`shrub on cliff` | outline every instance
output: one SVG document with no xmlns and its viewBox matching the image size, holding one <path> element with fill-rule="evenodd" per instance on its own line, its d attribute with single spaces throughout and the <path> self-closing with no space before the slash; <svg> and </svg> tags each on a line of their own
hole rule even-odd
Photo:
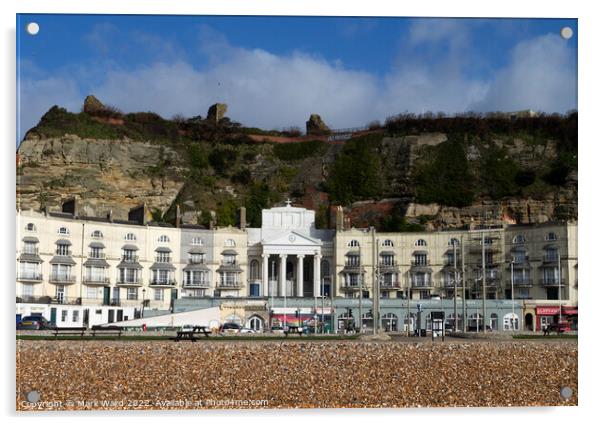
<svg viewBox="0 0 602 425">
<path fill-rule="evenodd" d="M 311 140 L 313 141 L 274 144 L 273 152 L 276 157 L 284 161 L 292 161 L 304 159 L 308 157 L 323 155 L 328 148 L 328 145 L 324 142 L 317 140 Z"/>
</svg>

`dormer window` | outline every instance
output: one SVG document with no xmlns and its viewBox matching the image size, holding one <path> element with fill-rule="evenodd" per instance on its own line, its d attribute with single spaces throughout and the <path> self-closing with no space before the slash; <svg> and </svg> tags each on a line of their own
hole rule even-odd
<svg viewBox="0 0 602 425">
<path fill-rule="evenodd" d="M 359 242 L 356 240 L 352 240 L 348 243 L 348 247 L 357 248 L 361 247 L 360 246 Z"/>
<path fill-rule="evenodd" d="M 205 257 L 205 255 L 200 253 L 190 253 L 189 256 L 189 260 L 191 264 L 200 264 L 204 263 Z"/>
<path fill-rule="evenodd" d="M 166 235 L 162 235 L 158 238 L 158 242 L 167 243 L 169 243 L 170 240 L 168 236 Z"/>
<path fill-rule="evenodd" d="M 547 241 L 556 241 L 557 239 L 557 234 L 553 232 L 550 232 L 546 234 L 545 239 Z"/>
<path fill-rule="evenodd" d="M 59 242 L 57 245 L 56 254 L 60 256 L 67 256 L 71 255 L 70 248 L 69 250 L 70 244 L 66 243 Z"/>
<path fill-rule="evenodd" d="M 136 237 L 135 234 L 131 233 L 127 233 L 125 236 L 125 240 L 128 241 L 136 241 Z"/>
<path fill-rule="evenodd" d="M 60 235 L 69 235 L 69 231 L 68 228 L 64 227 L 60 227 L 57 233 Z"/>
<path fill-rule="evenodd" d="M 517 244 L 522 244 L 526 242 L 524 235 L 517 235 L 513 237 L 512 243 Z"/>
<path fill-rule="evenodd" d="M 191 245 L 196 246 L 201 246 L 203 245 L 201 237 L 193 237 L 191 241 Z"/>
<path fill-rule="evenodd" d="M 37 231 L 37 230 L 36 226 L 32 223 L 28 223 L 26 226 L 26 231 L 33 232 Z"/>
<path fill-rule="evenodd" d="M 236 256 L 232 254 L 224 254 L 223 257 L 223 263 L 226 265 L 234 265 L 236 262 Z"/>
<path fill-rule="evenodd" d="M 91 237 L 95 239 L 102 239 L 103 237 L 102 231 L 96 230 L 92 232 Z"/>
<path fill-rule="evenodd" d="M 393 241 L 389 239 L 387 239 L 383 241 L 382 246 L 385 247 L 394 247 Z"/>
<path fill-rule="evenodd" d="M 427 246 L 427 242 L 423 239 L 420 239 L 415 242 L 415 246 L 419 246 L 423 247 Z"/>
<path fill-rule="evenodd" d="M 26 241 L 25 243 L 24 241 L 23 252 L 23 253 L 28 254 L 37 254 L 37 244 L 36 242 L 32 242 Z"/>
<path fill-rule="evenodd" d="M 224 245 L 227 247 L 235 247 L 236 245 L 234 240 L 232 239 L 228 239 L 226 240 Z"/>
<path fill-rule="evenodd" d="M 157 254 L 156 261 L 162 263 L 169 263 L 170 261 L 170 254 L 169 252 L 159 251 Z"/>
<path fill-rule="evenodd" d="M 122 252 L 122 257 L 124 261 L 129 262 L 133 262 L 137 261 L 136 249 L 124 248 Z"/>
</svg>

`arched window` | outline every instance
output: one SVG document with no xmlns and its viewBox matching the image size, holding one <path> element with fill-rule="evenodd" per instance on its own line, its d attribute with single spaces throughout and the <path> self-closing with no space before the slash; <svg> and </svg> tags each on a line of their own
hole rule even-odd
<svg viewBox="0 0 602 425">
<path fill-rule="evenodd" d="M 234 240 L 232 239 L 226 239 L 224 245 L 227 247 L 235 247 L 236 245 Z"/>
<path fill-rule="evenodd" d="M 197 246 L 201 246 L 203 245 L 201 237 L 196 236 L 198 237 L 193 237 L 191 241 L 191 245 Z"/>
<path fill-rule="evenodd" d="M 131 233 L 127 233 L 125 236 L 125 240 L 128 241 L 136 241 L 136 237 L 135 234 Z"/>
<path fill-rule="evenodd" d="M 553 232 L 550 232 L 546 234 L 545 239 L 547 241 L 556 241 L 557 239 L 557 234 Z"/>
<path fill-rule="evenodd" d="M 36 226 L 32 223 L 28 223 L 26 226 L 26 230 L 31 232 L 35 232 L 37 230 Z"/>
<path fill-rule="evenodd" d="M 259 262 L 258 260 L 252 260 L 250 264 L 250 278 L 254 280 L 257 280 L 261 278 L 261 274 Z"/>
<path fill-rule="evenodd" d="M 513 240 L 511 241 L 515 244 L 519 244 L 527 242 L 524 236 L 525 235 L 518 235 L 514 236 Z"/>
<path fill-rule="evenodd" d="M 448 246 L 452 247 L 456 246 L 456 247 L 460 246 L 460 243 L 458 239 L 456 238 L 451 238 L 448 242 Z"/>
<path fill-rule="evenodd" d="M 382 246 L 385 247 L 393 247 L 394 245 L 392 240 L 388 239 L 387 239 L 383 241 Z"/>
<path fill-rule="evenodd" d="M 96 230 L 92 232 L 91 237 L 94 238 L 99 239 L 103 238 L 103 235 L 101 231 L 97 230 Z"/>
<path fill-rule="evenodd" d="M 63 235 L 69 235 L 69 232 L 68 228 L 64 227 L 60 227 L 58 230 L 58 234 Z"/>
<path fill-rule="evenodd" d="M 420 239 L 415 242 L 415 246 L 420 246 L 424 247 L 427 246 L 427 242 L 423 239 Z"/>
<path fill-rule="evenodd" d="M 359 247 L 360 245 L 358 241 L 356 240 L 352 240 L 348 243 L 348 247 Z"/>
<path fill-rule="evenodd" d="M 328 261 L 324 260 L 322 260 L 321 263 L 321 278 L 329 277 L 330 275 L 330 265 Z"/>
<path fill-rule="evenodd" d="M 263 320 L 258 316 L 252 316 L 252 317 L 248 319 L 247 326 L 249 328 L 255 331 L 261 331 L 263 328 Z"/>
<path fill-rule="evenodd" d="M 167 243 L 170 241 L 169 237 L 166 235 L 162 235 L 158 238 L 158 242 Z"/>
</svg>

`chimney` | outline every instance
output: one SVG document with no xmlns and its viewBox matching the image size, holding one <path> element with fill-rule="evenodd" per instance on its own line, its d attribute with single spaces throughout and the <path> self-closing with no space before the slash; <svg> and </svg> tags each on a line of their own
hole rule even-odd
<svg viewBox="0 0 602 425">
<path fill-rule="evenodd" d="M 344 229 L 344 216 L 343 207 L 339 205 L 339 206 L 336 207 L 336 216 L 335 220 L 336 224 L 336 231 L 343 231 Z"/>
<path fill-rule="evenodd" d="M 176 204 L 175 221 L 175 227 L 178 228 L 180 227 L 181 221 L 181 215 L 180 208 L 179 204 Z"/>
<path fill-rule="evenodd" d="M 148 221 L 148 212 L 147 208 L 146 203 L 144 203 L 137 207 L 132 208 L 128 213 L 128 221 L 134 221 L 141 225 L 146 225 Z"/>
<path fill-rule="evenodd" d="M 246 209 L 244 206 L 240 208 L 240 220 L 239 225 L 241 230 L 245 230 L 246 228 L 247 223 L 246 222 Z"/>
<path fill-rule="evenodd" d="M 67 213 L 73 215 L 75 218 L 77 215 L 77 210 L 76 197 L 65 200 L 62 204 L 62 211 L 63 213 Z"/>
</svg>

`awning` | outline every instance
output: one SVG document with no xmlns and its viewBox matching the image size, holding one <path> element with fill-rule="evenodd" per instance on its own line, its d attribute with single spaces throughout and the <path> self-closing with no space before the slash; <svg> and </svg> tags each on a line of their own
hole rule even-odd
<svg viewBox="0 0 602 425">
<path fill-rule="evenodd" d="M 576 307 L 564 307 L 563 305 L 562 312 L 563 314 L 568 315 L 578 315 L 578 308 Z"/>
<path fill-rule="evenodd" d="M 105 267 L 103 268 L 109 267 L 109 266 L 108 262 L 104 259 L 99 259 L 91 258 L 86 260 L 83 264 L 84 267 Z"/>
<path fill-rule="evenodd" d="M 60 239 L 56 241 L 57 246 L 58 245 L 72 245 L 72 244 L 69 240 L 65 239 Z"/>
<path fill-rule="evenodd" d="M 104 249 L 105 247 L 106 246 L 102 243 L 100 242 L 91 242 L 89 245 L 90 248 L 99 248 Z"/>
<path fill-rule="evenodd" d="M 50 260 L 50 264 L 60 264 L 71 265 L 75 265 L 76 263 L 71 257 L 67 256 L 55 256 Z"/>
<path fill-rule="evenodd" d="M 238 254 L 235 250 L 229 249 L 225 250 L 220 254 L 225 255 L 238 255 Z"/>
<path fill-rule="evenodd" d="M 358 251 L 350 251 L 346 253 L 346 256 L 360 256 L 360 252 Z"/>
<path fill-rule="evenodd" d="M 547 306 L 543 307 L 536 307 L 536 314 L 539 315 L 557 315 L 559 311 L 559 307 L 557 306 Z"/>
<path fill-rule="evenodd" d="M 382 251 L 381 250 L 380 255 L 393 255 L 395 254 L 394 251 Z"/>
<path fill-rule="evenodd" d="M 127 244 L 122 247 L 122 250 L 138 250 L 138 247 L 135 245 L 129 244 Z"/>
<path fill-rule="evenodd" d="M 174 270 L 177 268 L 170 263 L 159 263 L 155 262 L 150 268 L 150 270 Z"/>
<path fill-rule="evenodd" d="M 202 248 L 197 247 L 193 247 L 187 252 L 190 254 L 204 254 L 205 252 L 206 251 Z"/>
<path fill-rule="evenodd" d="M 22 240 L 27 243 L 39 243 L 39 241 L 37 237 L 29 236 L 25 236 Z"/>
<path fill-rule="evenodd" d="M 413 255 L 428 254 L 428 251 L 424 250 L 415 250 L 414 252 L 413 250 Z"/>
<path fill-rule="evenodd" d="M 165 252 L 170 253 L 173 251 L 170 248 L 166 247 L 159 247 L 154 251 L 159 252 Z"/>
</svg>

